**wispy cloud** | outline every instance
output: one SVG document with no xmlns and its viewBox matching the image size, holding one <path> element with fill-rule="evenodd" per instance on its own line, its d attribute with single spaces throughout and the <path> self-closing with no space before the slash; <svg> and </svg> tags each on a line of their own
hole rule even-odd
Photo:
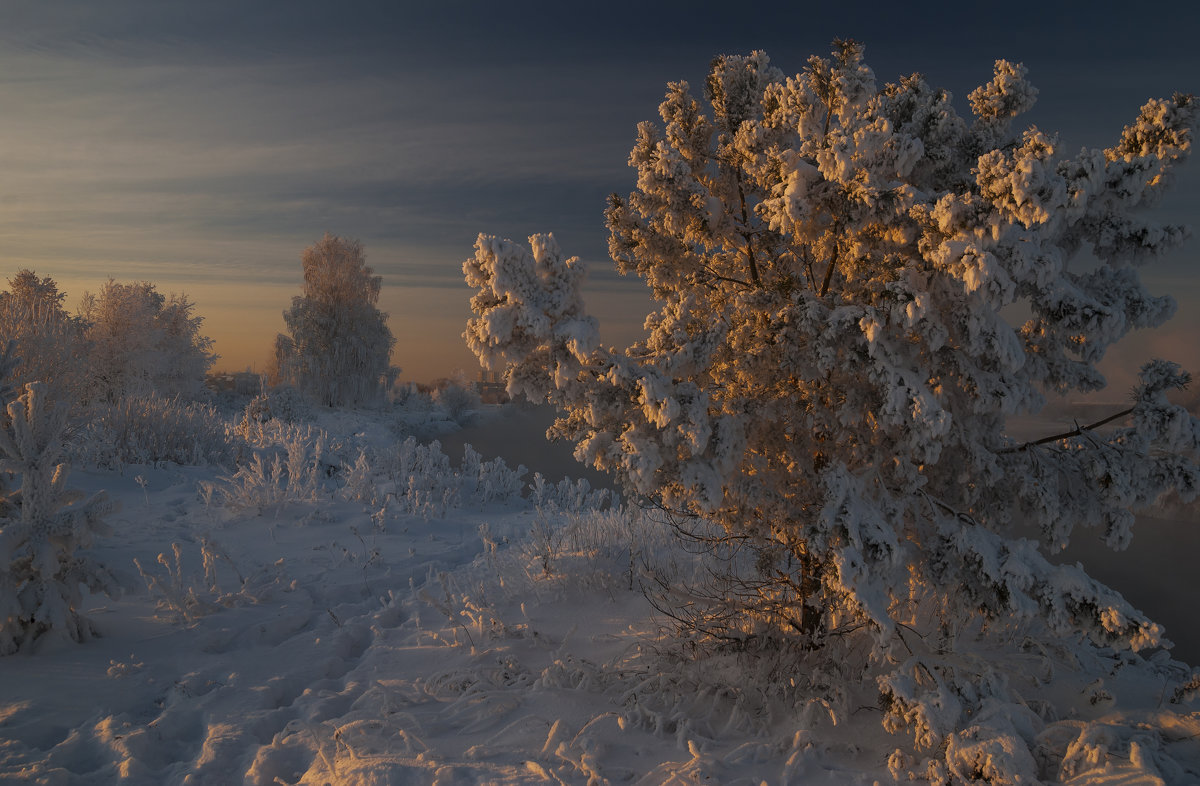
<svg viewBox="0 0 1200 786">
<path fill-rule="evenodd" d="M 78 282 L 137 277 L 201 291 L 215 304 L 220 282 L 259 287 L 273 298 L 299 282 L 298 253 L 326 230 L 361 238 L 386 285 L 420 293 L 411 301 L 396 295 L 393 324 L 433 302 L 442 314 L 466 310 L 460 267 L 479 231 L 518 237 L 554 230 L 564 250 L 593 262 L 592 289 L 604 303 L 638 289 L 605 266 L 604 197 L 634 185 L 625 163 L 638 121 L 652 118 L 667 81 L 687 77 L 698 89 L 710 56 L 765 47 L 784 71 L 795 71 L 839 34 L 861 38 L 881 81 L 918 69 L 962 95 L 988 76 L 995 56 L 1027 60 L 1044 96 L 1036 122 L 1062 130 L 1069 144 L 1104 144 L 1151 94 L 1196 87 L 1174 83 L 1197 67 L 1186 23 L 1156 30 L 1128 29 L 1117 20 L 1080 19 L 1048 6 L 1036 25 L 986 25 L 969 5 L 922 21 L 900 6 L 868 14 L 792 7 L 713 18 L 688 3 L 620 4 L 313 2 L 166 3 L 155 0 L 0 3 L 0 265 L 12 271 L 21 265 Z M 1174 219 L 1188 220 L 1199 210 L 1200 175 L 1193 166 L 1164 208 Z M 1173 256 L 1168 271 L 1189 271 L 1190 254 Z M 287 298 L 252 317 L 276 320 Z M 230 293 L 229 308 L 249 309 L 254 300 Z M 630 309 L 613 307 L 614 318 L 641 325 Z M 1196 297 L 1189 278 L 1173 290 Z M 444 343 L 460 342 L 449 321 Z M 1068 38 L 1062 29 L 1083 26 Z"/>
</svg>

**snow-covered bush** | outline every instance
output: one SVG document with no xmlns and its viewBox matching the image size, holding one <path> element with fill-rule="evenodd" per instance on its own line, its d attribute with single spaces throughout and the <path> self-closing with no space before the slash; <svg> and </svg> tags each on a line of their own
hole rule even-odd
<svg viewBox="0 0 1200 786">
<path fill-rule="evenodd" d="M 96 404 L 91 408 L 89 420 L 71 437 L 72 452 L 77 461 L 113 469 L 126 464 L 158 464 L 171 463 L 183 465 L 228 464 L 234 456 L 234 443 L 224 419 L 211 405 L 151 394 L 138 397 L 130 396 L 112 404 Z"/>
<path fill-rule="evenodd" d="M 479 395 L 470 384 L 464 380 L 449 380 L 434 391 L 433 398 L 434 402 L 443 409 L 448 418 L 460 424 L 465 424 L 471 415 L 481 407 L 481 400 Z"/>
<path fill-rule="evenodd" d="M 550 483 L 539 473 L 535 473 L 533 480 L 530 484 L 530 501 L 536 508 L 545 508 L 568 512 L 577 512 L 591 510 L 601 510 L 612 504 L 614 500 L 611 492 L 606 489 L 592 490 L 587 479 L 574 480 L 570 478 L 563 478 L 557 483 Z"/>
<path fill-rule="evenodd" d="M 268 397 L 264 393 L 256 396 L 247 403 L 243 411 L 243 415 L 240 428 L 244 431 L 252 424 L 262 423 L 272 419 L 274 416 L 269 405 Z"/>
<path fill-rule="evenodd" d="M 249 576 L 244 576 L 227 550 L 210 537 L 202 536 L 199 543 L 200 566 L 202 575 L 195 575 L 186 569 L 182 545 L 171 543 L 171 558 L 162 552 L 157 556 L 158 569 L 144 567 L 135 557 L 134 562 L 149 591 L 157 596 L 157 615 L 172 622 L 194 623 L 198 619 L 226 608 L 259 603 L 266 599 L 282 583 L 278 563 L 270 568 L 261 569 Z M 236 579 L 236 589 L 229 579 Z M 228 574 L 223 582 L 220 573 Z"/>
<path fill-rule="evenodd" d="M 340 490 L 340 495 L 347 500 L 369 506 L 379 506 L 383 501 L 380 497 L 371 452 L 365 447 L 360 449 L 359 453 L 355 461 L 347 465 L 342 474 L 343 484 Z"/>
<path fill-rule="evenodd" d="M 386 324 L 387 316 L 377 308 L 382 280 L 366 264 L 361 242 L 327 234 L 302 253 L 304 282 L 301 296 L 294 297 L 291 308 L 283 314 L 290 334 L 277 336 L 274 360 L 281 380 L 295 386 L 327 406 L 356 405 L 376 401 L 391 383 L 390 354 L 394 339 Z"/>
<path fill-rule="evenodd" d="M 389 394 L 391 403 L 398 407 L 412 407 L 427 408 L 432 402 L 431 395 L 422 391 L 416 382 L 397 382 L 391 386 Z"/>
<path fill-rule="evenodd" d="M 476 603 L 503 601 L 552 601 L 572 592 L 609 596 L 617 590 L 628 591 L 662 585 L 681 586 L 694 581 L 712 566 L 704 558 L 682 544 L 672 529 L 646 510 L 633 506 L 617 505 L 603 509 L 583 509 L 575 511 L 547 508 L 533 511 L 531 516 L 520 518 L 525 528 L 499 528 L 488 522 L 478 529 L 485 550 L 478 560 L 480 585 L 467 591 Z"/>
<path fill-rule="evenodd" d="M 434 400 L 432 392 L 422 389 L 415 385 L 409 385 L 407 392 L 397 392 L 390 414 L 390 429 L 400 441 L 409 437 L 414 437 L 421 441 L 428 441 L 461 429 L 463 424 L 452 418 L 445 408 L 437 404 Z"/>
<path fill-rule="evenodd" d="M 523 465 L 511 470 L 500 457 L 486 462 L 470 445 L 464 446 L 464 456 L 458 467 L 454 467 L 437 440 L 424 445 L 414 437 L 409 437 L 376 456 L 366 449 L 361 450 L 356 461 L 346 467 L 342 494 L 345 498 L 400 515 L 416 515 L 427 519 L 445 517 L 449 511 L 466 506 L 478 507 L 493 504 L 507 504 L 519 500 L 524 484 L 522 478 L 526 470 Z"/>
<path fill-rule="evenodd" d="M 603 347 L 578 293 L 585 266 L 560 254 L 552 236 L 533 236 L 529 248 L 482 234 L 463 272 L 477 290 L 465 338 L 487 368 L 505 368 L 509 393 L 548 399 L 563 411 L 551 433 L 577 442 L 576 457 L 620 476 L 630 490 L 683 517 L 708 517 L 756 551 L 755 569 L 736 594 L 714 599 L 713 633 L 724 641 L 767 634 L 818 648 L 851 631 L 869 632 L 878 656 L 905 663 L 904 625 L 937 639 L 981 616 L 992 629 L 1027 626 L 1039 636 L 1084 634 L 1093 642 L 1138 650 L 1161 643 L 1161 629 L 1115 593 L 1071 566 L 1054 566 L 1042 554 L 1063 548 L 1078 526 L 1095 528 L 1114 549 L 1129 543 L 1134 510 L 1170 491 L 1197 492 L 1198 421 L 1166 399 L 1189 375 L 1162 360 L 1145 364 L 1131 408 L 1092 425 L 1022 443 L 1007 435 L 1007 418 L 1041 409 L 1044 392 L 1095 391 L 1105 384 L 1096 366 L 1106 349 L 1132 329 L 1162 324 L 1175 304 L 1144 290 L 1137 267 L 1183 239 L 1184 231 L 1137 213 L 1154 202 L 1190 150 L 1197 110 L 1190 95 L 1148 102 L 1112 148 L 1065 154 L 1054 137 L 1034 128 L 1014 133 L 1011 120 L 1031 107 L 1036 94 L 1021 66 L 998 60 L 993 81 L 969 94 L 974 120 L 959 117 L 946 93 L 913 76 L 879 88 L 856 43 L 839 41 L 833 59 L 813 57 L 802 74 L 787 79 L 760 53 L 714 60 L 703 107 L 684 82 L 671 84 L 659 112 L 664 124 L 642 123 L 630 160 L 639 182 L 628 200 L 613 196 L 606 214 L 612 255 L 621 271 L 643 277 L 660 307 L 646 319 L 649 337 L 621 354 Z M 1011 528 L 1021 520 L 1039 527 L 1042 543 L 1016 539 Z M 924 678 L 917 683 L 921 702 L 938 702 L 937 683 Z M 976 700 L 963 700 L 952 726 L 979 708 Z M 1005 319 L 1016 312 L 1030 315 L 1018 326 Z"/>
<path fill-rule="evenodd" d="M 263 440 L 247 461 L 241 461 L 235 473 L 222 479 L 206 491 L 208 495 L 235 509 L 254 509 L 260 514 L 271 511 L 276 515 L 288 504 L 314 502 L 324 497 L 326 482 L 331 472 L 331 465 L 326 462 L 328 438 L 324 431 L 310 427 L 279 424 L 273 435 L 267 436 L 263 423 L 257 435 Z"/>
<path fill-rule="evenodd" d="M 150 282 L 120 284 L 110 279 L 101 288 L 97 296 L 85 292 L 79 314 L 87 324 L 85 336 L 89 342 L 87 400 L 113 403 L 125 397 L 157 393 L 168 396 L 194 396 L 203 389 L 206 374 L 217 357 L 212 352 L 212 339 L 200 333 L 204 317 L 193 315 L 194 305 L 184 294 L 161 295 Z"/>
<path fill-rule="evenodd" d="M 458 507 L 461 487 L 460 479 L 436 440 L 426 446 L 410 436 L 381 458 L 383 474 L 386 481 L 384 497 L 394 502 L 400 513 L 431 518 L 443 518 L 448 510 Z"/>
<path fill-rule="evenodd" d="M 277 386 L 254 397 L 245 407 L 242 422 L 243 431 L 250 429 L 256 424 L 261 424 L 273 419 L 285 423 L 295 423 L 305 420 L 311 413 L 301 394 L 292 386 Z"/>
<path fill-rule="evenodd" d="M 510 469 L 500 456 L 484 462 L 481 455 L 469 444 L 464 446 L 464 453 L 459 472 L 463 487 L 463 495 L 479 504 L 500 503 L 507 503 L 518 499 L 524 487 L 523 477 L 527 469 L 522 465 Z"/>
<path fill-rule="evenodd" d="M 0 565 L 0 654 L 11 654 L 50 630 L 79 642 L 95 634 L 90 622 L 78 612 L 82 600 L 81 585 L 95 593 L 118 594 L 120 586 L 104 567 L 90 557 L 86 550 L 95 535 L 108 531 L 101 519 L 114 508 L 102 491 L 89 497 L 66 488 L 68 467 L 58 461 L 63 455 L 61 436 L 67 420 L 67 406 L 48 402 L 45 385 L 30 382 L 21 396 L 7 405 L 7 425 L 0 429 L 0 473 L 13 473 L 20 477 L 20 486 L 13 492 L 0 491 Z"/>
</svg>

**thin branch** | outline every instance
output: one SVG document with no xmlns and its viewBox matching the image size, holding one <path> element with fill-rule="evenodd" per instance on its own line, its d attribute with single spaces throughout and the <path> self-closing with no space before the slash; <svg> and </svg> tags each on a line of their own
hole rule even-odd
<svg viewBox="0 0 1200 786">
<path fill-rule="evenodd" d="M 755 286 L 761 288 L 762 285 L 753 248 L 753 238 L 749 231 L 749 218 L 740 171 L 737 173 L 737 183 L 743 232 L 746 232 L 743 236 L 747 244 L 747 254 L 750 268 L 751 278 Z"/>
<path fill-rule="evenodd" d="M 1107 424 L 1125 417 L 1134 411 L 1134 407 L 1130 407 L 1108 417 L 1084 426 L 1077 426 L 1074 430 L 1046 437 L 1017 446 L 1007 447 L 995 452 L 1000 454 L 1023 452 L 1033 447 L 1078 436 L 1084 436 L 1088 432 Z"/>
<path fill-rule="evenodd" d="M 803 254 L 803 258 L 795 251 L 790 249 L 782 253 L 780 260 L 789 258 L 794 262 L 798 263 L 802 261 L 804 265 L 804 270 L 803 272 L 809 287 L 814 293 L 817 291 L 817 285 L 812 268 L 812 262 L 811 257 L 807 252 Z"/>
<path fill-rule="evenodd" d="M 754 284 L 738 279 L 721 275 L 713 271 L 711 267 L 705 265 L 701 267 L 702 271 L 712 279 L 732 283 L 748 289 L 755 288 Z"/>
<path fill-rule="evenodd" d="M 834 250 L 826 270 L 821 288 L 818 294 L 819 297 L 825 297 L 828 291 L 831 281 L 834 269 L 836 265 L 838 257 L 838 246 L 835 244 Z"/>
<path fill-rule="evenodd" d="M 981 526 L 975 518 L 968 513 L 960 511 L 946 503 L 934 497 L 924 490 L 918 492 L 930 503 L 937 506 L 947 513 L 951 514 L 960 522 L 977 526 Z"/>
<path fill-rule="evenodd" d="M 806 273 L 811 289 L 815 292 L 817 288 L 812 266 L 812 260 L 810 255 L 806 253 L 805 260 Z"/>
</svg>

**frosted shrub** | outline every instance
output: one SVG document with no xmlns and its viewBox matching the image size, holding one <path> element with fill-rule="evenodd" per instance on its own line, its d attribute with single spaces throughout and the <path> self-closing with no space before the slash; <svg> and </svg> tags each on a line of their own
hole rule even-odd
<svg viewBox="0 0 1200 786">
<path fill-rule="evenodd" d="M 1044 555 L 1063 548 L 1078 527 L 1092 528 L 1115 549 L 1132 537 L 1133 513 L 1173 489 L 1195 496 L 1200 423 L 1166 398 L 1190 377 L 1163 360 L 1145 364 L 1130 408 L 1090 425 L 1023 443 L 1008 436 L 1008 417 L 1041 410 L 1044 390 L 1090 393 L 1105 386 L 1096 364 L 1129 330 L 1163 324 L 1176 306 L 1142 287 L 1139 268 L 1184 239 L 1183 228 L 1151 221 L 1138 210 L 1153 204 L 1190 151 L 1197 110 L 1190 95 L 1149 101 L 1112 147 L 1069 154 L 1049 133 L 1012 128 L 1036 97 L 1022 66 L 998 60 L 993 80 L 968 95 L 974 118 L 959 117 L 947 92 L 930 87 L 918 74 L 880 88 L 854 42 L 839 42 L 832 59 L 813 57 L 803 72 L 788 79 L 761 54 L 714 59 L 702 103 L 684 82 L 671 84 L 659 111 L 663 124 L 641 123 L 630 161 L 639 176 L 632 195 L 612 198 L 606 214 L 612 255 L 621 271 L 642 276 L 657 302 L 645 340 L 621 353 L 604 347 L 579 295 L 585 265 L 561 254 L 551 235 L 532 236 L 528 247 L 481 234 L 463 271 L 477 291 L 465 338 L 488 369 L 505 369 L 509 394 L 549 400 L 563 413 L 551 433 L 575 441 L 577 458 L 618 475 L 629 490 L 684 518 L 708 517 L 758 556 L 737 592 L 713 597 L 713 641 L 781 637 L 816 651 L 845 634 L 870 640 L 881 685 L 900 686 L 909 652 L 903 625 L 936 639 L 982 618 L 988 632 L 1030 631 L 1038 637 L 1086 636 L 1093 644 L 1140 650 L 1161 643 L 1161 630 L 1114 591 Z M 962 699 L 938 727 L 960 728 L 985 698 L 970 687 L 980 673 L 951 668 L 942 682 Z M 941 682 L 922 678 L 909 699 L 929 708 L 941 702 Z M 1024 519 L 1040 528 L 1041 543 L 1015 538 L 1012 527 Z M 1084 249 L 1098 257 L 1098 266 L 1068 264 Z M 1005 320 L 1012 313 L 1029 314 L 1019 326 Z M 949 657 L 931 644 L 929 658 Z"/>
<path fill-rule="evenodd" d="M 361 450 L 356 460 L 346 468 L 342 496 L 367 505 L 381 506 L 397 514 L 421 516 L 425 518 L 442 518 L 451 510 L 467 505 L 507 504 L 520 499 L 525 468 L 510 469 L 499 457 L 485 462 L 470 445 L 465 446 L 463 460 L 457 469 L 453 466 L 437 440 L 425 445 L 411 436 L 379 456 L 373 456 L 365 449 Z"/>
<path fill-rule="evenodd" d="M 274 572 L 268 569 L 252 576 L 243 576 L 232 558 L 224 548 L 209 537 L 201 537 L 199 544 L 201 567 L 200 576 L 186 569 L 182 545 L 172 542 L 171 557 L 162 552 L 157 556 L 158 569 L 144 567 L 136 558 L 134 562 L 149 591 L 158 597 L 157 615 L 172 622 L 190 623 L 222 609 L 261 602 L 282 582 L 277 565 Z M 236 579 L 236 587 L 230 587 L 230 578 Z M 227 574 L 224 583 L 220 576 L 221 572 Z"/>
<path fill-rule="evenodd" d="M 343 474 L 344 484 L 341 489 L 341 496 L 350 501 L 358 502 L 370 506 L 377 506 L 383 504 L 378 492 L 378 487 L 375 480 L 375 474 L 369 451 L 365 448 L 361 448 L 355 462 L 345 467 Z"/>
<path fill-rule="evenodd" d="M 470 416 L 481 407 L 481 401 L 477 392 L 468 384 L 461 384 L 457 382 L 450 382 L 437 389 L 433 395 L 433 400 L 446 414 L 448 418 L 460 424 L 466 423 Z"/>
<path fill-rule="evenodd" d="M 235 508 L 256 510 L 260 514 L 272 509 L 277 516 L 283 506 L 294 503 L 315 502 L 324 496 L 326 481 L 330 473 L 326 462 L 327 438 L 325 432 L 309 427 L 285 426 L 274 433 L 273 438 L 266 442 L 269 446 L 254 450 L 249 460 L 239 464 L 235 473 L 221 480 L 209 490 L 222 503 Z"/>
<path fill-rule="evenodd" d="M 573 480 L 569 478 L 563 478 L 557 483 L 550 483 L 539 473 L 535 473 L 533 480 L 530 484 L 530 501 L 536 508 L 552 508 L 562 511 L 573 512 L 602 509 L 613 503 L 613 495 L 606 489 L 592 490 L 586 479 Z"/>
<path fill-rule="evenodd" d="M 410 395 L 404 396 L 402 402 L 397 404 L 391 412 L 391 429 L 400 438 L 414 437 L 422 441 L 429 441 L 441 435 L 459 430 L 462 424 L 450 418 L 445 409 L 436 404 L 431 393 L 414 388 Z"/>
<path fill-rule="evenodd" d="M 416 383 L 411 382 L 395 382 L 390 389 L 390 399 L 392 404 L 397 407 L 413 409 L 428 409 L 432 404 L 432 397 L 420 389 Z"/>
<path fill-rule="evenodd" d="M 242 422 L 242 429 L 245 430 L 250 423 L 261 423 L 269 420 L 274 417 L 266 394 L 260 394 L 251 399 L 244 408 Z"/>
<path fill-rule="evenodd" d="M 230 463 L 234 453 L 233 440 L 223 417 L 210 405 L 152 394 L 144 397 L 127 397 L 114 404 L 95 404 L 90 411 L 90 419 L 72 438 L 72 449 L 78 460 L 105 467 L 116 468 L 126 464 L 224 465 Z"/>
<path fill-rule="evenodd" d="M 290 386 L 278 386 L 252 398 L 246 406 L 243 414 L 242 427 L 243 432 L 249 431 L 254 425 L 274 420 L 290 424 L 304 421 L 311 415 L 311 411 L 299 391 Z"/>
<path fill-rule="evenodd" d="M 86 551 L 95 535 L 107 532 L 102 518 L 114 509 L 103 491 L 89 497 L 66 488 L 68 467 L 58 461 L 63 455 L 61 436 L 67 420 L 67 407 L 48 403 L 45 385 L 30 382 L 21 396 L 7 405 L 7 425 L 0 429 L 0 473 L 13 473 L 20 478 L 20 485 L 12 494 L 0 489 L 0 654 L 10 654 L 49 631 L 79 642 L 95 634 L 91 624 L 78 611 L 82 601 L 81 585 L 94 593 L 119 594 L 119 586 L 106 569 L 91 558 Z"/>
<path fill-rule="evenodd" d="M 182 547 L 177 543 L 172 543 L 173 559 L 160 552 L 156 561 L 163 570 L 161 574 L 149 572 L 136 557 L 133 562 L 150 591 L 160 597 L 157 606 L 158 614 L 172 621 L 192 622 L 217 610 L 219 607 L 209 596 L 215 593 L 215 587 L 203 588 L 187 579 L 183 565 Z"/>
<path fill-rule="evenodd" d="M 318 441 L 336 451 L 341 451 L 341 446 L 328 433 L 312 425 L 287 423 L 273 419 L 262 423 L 256 423 L 242 434 L 247 445 L 255 449 L 265 450 L 269 452 L 286 452 L 290 446 L 298 443 L 312 443 Z"/>
<path fill-rule="evenodd" d="M 523 477 L 527 469 L 522 464 L 513 470 L 499 457 L 483 462 L 481 455 L 470 445 L 465 445 L 463 459 L 459 470 L 464 490 L 463 495 L 479 504 L 498 503 L 507 503 L 518 499 L 524 486 Z"/>
<path fill-rule="evenodd" d="M 480 534 L 487 548 L 484 559 L 492 569 L 482 574 L 486 582 L 481 595 L 523 600 L 529 597 L 544 597 L 543 593 L 556 594 L 564 590 L 631 589 L 641 587 L 653 591 L 659 583 L 669 586 L 694 579 L 708 568 L 696 555 L 685 551 L 671 529 L 642 509 L 628 506 L 616 506 L 601 510 L 565 511 L 547 508 L 535 510 L 526 533 L 494 533 L 488 525 L 481 527 Z M 511 548 L 498 548 L 502 539 L 510 543 Z"/>
<path fill-rule="evenodd" d="M 388 479 L 391 497 L 399 504 L 399 512 L 429 518 L 443 518 L 447 511 L 458 506 L 460 490 L 459 476 L 451 467 L 449 459 L 440 449 L 440 443 L 436 440 L 427 445 L 420 444 L 415 438 L 409 437 L 382 458 L 384 476 Z"/>
</svg>

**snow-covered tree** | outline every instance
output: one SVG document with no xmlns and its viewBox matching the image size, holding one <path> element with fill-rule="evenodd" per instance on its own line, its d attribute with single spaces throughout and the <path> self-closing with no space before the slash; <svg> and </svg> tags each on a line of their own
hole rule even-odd
<svg viewBox="0 0 1200 786">
<path fill-rule="evenodd" d="M 20 360 L 16 353 L 16 339 L 8 339 L 0 349 L 0 429 L 7 424 L 7 404 L 16 397 L 16 387 L 14 383 L 14 373 Z M 8 514 L 8 495 L 6 491 L 9 485 L 7 472 L 0 470 L 0 520 Z"/>
<path fill-rule="evenodd" d="M 58 290 L 57 283 L 49 276 L 39 277 L 34 271 L 21 268 L 13 278 L 9 279 L 9 291 L 0 293 L 0 302 L 15 302 L 30 306 L 42 306 L 60 311 L 65 314 L 63 307 L 66 295 Z"/>
<path fill-rule="evenodd" d="M 80 311 L 81 318 L 87 323 L 86 336 L 89 342 L 89 397 L 94 400 L 116 401 L 127 395 L 163 394 L 191 396 L 202 390 L 205 375 L 217 358 L 212 352 L 212 340 L 201 333 L 203 317 L 194 314 L 194 304 L 183 294 L 162 295 L 149 281 L 123 284 L 110 279 L 101 288 L 98 295 L 84 294 Z"/>
<path fill-rule="evenodd" d="M 6 407 L 9 400 L 15 397 L 15 386 L 13 382 L 14 373 L 20 359 L 16 352 L 16 339 L 9 339 L 0 350 L 0 407 Z"/>
<path fill-rule="evenodd" d="M 30 382 L 21 396 L 7 405 L 8 422 L 0 431 L 0 472 L 19 476 L 20 485 L 10 493 L 0 486 L 0 654 L 9 654 L 51 630 L 80 642 L 95 632 L 78 610 L 82 602 L 81 587 L 113 595 L 120 591 L 114 578 L 85 552 L 95 535 L 106 532 L 102 519 L 113 508 L 103 491 L 90 496 L 66 489 L 68 466 L 58 461 L 63 457 L 62 434 L 67 421 L 67 405 L 49 401 L 45 385 Z"/>
<path fill-rule="evenodd" d="M 304 281 L 301 295 L 293 298 L 292 307 L 283 315 L 290 334 L 277 336 L 272 364 L 277 367 L 280 381 L 290 383 L 328 406 L 355 405 L 375 400 L 390 383 L 390 352 L 395 340 L 386 324 L 387 314 L 377 308 L 382 281 L 366 263 L 362 243 L 327 233 L 302 253 Z"/>
<path fill-rule="evenodd" d="M 817 647 L 851 630 L 871 630 L 878 650 L 901 659 L 902 629 L 932 607 L 944 633 L 981 615 L 993 625 L 1037 625 L 1136 650 L 1161 643 L 1161 628 L 1075 566 L 1054 566 L 1043 554 L 1061 549 L 1081 526 L 1120 550 L 1130 541 L 1135 511 L 1171 489 L 1195 495 L 1200 425 L 1165 394 L 1188 383 L 1188 374 L 1166 361 L 1146 363 L 1131 408 L 1099 423 L 1024 443 L 1009 436 L 1009 417 L 1041 410 L 1045 392 L 1091 392 L 1105 385 L 1096 363 L 1129 330 L 1161 324 L 1175 311 L 1171 297 L 1154 297 L 1141 285 L 1139 266 L 1184 239 L 1184 230 L 1144 216 L 1190 150 L 1197 110 L 1190 95 L 1149 101 L 1112 147 L 1067 154 L 1052 133 L 1011 127 L 1037 96 L 1021 65 L 997 61 L 993 80 L 968 95 L 974 118 L 959 117 L 948 94 L 916 75 L 879 87 L 855 42 L 837 42 L 832 58 L 811 57 L 803 72 L 787 79 L 762 53 L 714 59 L 702 103 L 684 82 L 671 84 L 660 108 L 662 124 L 642 123 L 631 156 L 638 186 L 628 198 L 612 197 L 606 215 L 612 255 L 621 271 L 642 276 L 659 306 L 646 320 L 648 338 L 622 352 L 602 347 L 579 293 L 585 265 L 562 255 L 549 234 L 530 237 L 530 248 L 482 234 L 463 272 L 477 292 L 465 339 L 487 368 L 506 368 L 509 393 L 549 399 L 563 412 L 551 432 L 577 442 L 576 457 L 620 476 L 632 490 L 681 515 L 705 517 L 757 550 L 756 570 L 732 597 L 712 598 L 713 632 L 737 638 L 768 631 Z M 904 707 L 900 678 L 880 677 L 880 686 Z M 1022 521 L 1037 525 L 1041 544 L 1012 535 Z"/>
<path fill-rule="evenodd" d="M 56 282 L 48 276 L 42 277 L 27 269 L 21 269 L 9 282 L 9 290 L 0 292 L 0 335 L 13 341 L 14 353 L 21 359 L 12 370 L 9 382 L 15 394 L 26 382 L 39 381 L 48 385 L 50 396 L 56 400 L 65 400 L 77 397 L 84 388 L 87 366 L 87 344 L 82 320 L 68 314 L 63 304 L 67 295 L 58 291 Z"/>
</svg>

